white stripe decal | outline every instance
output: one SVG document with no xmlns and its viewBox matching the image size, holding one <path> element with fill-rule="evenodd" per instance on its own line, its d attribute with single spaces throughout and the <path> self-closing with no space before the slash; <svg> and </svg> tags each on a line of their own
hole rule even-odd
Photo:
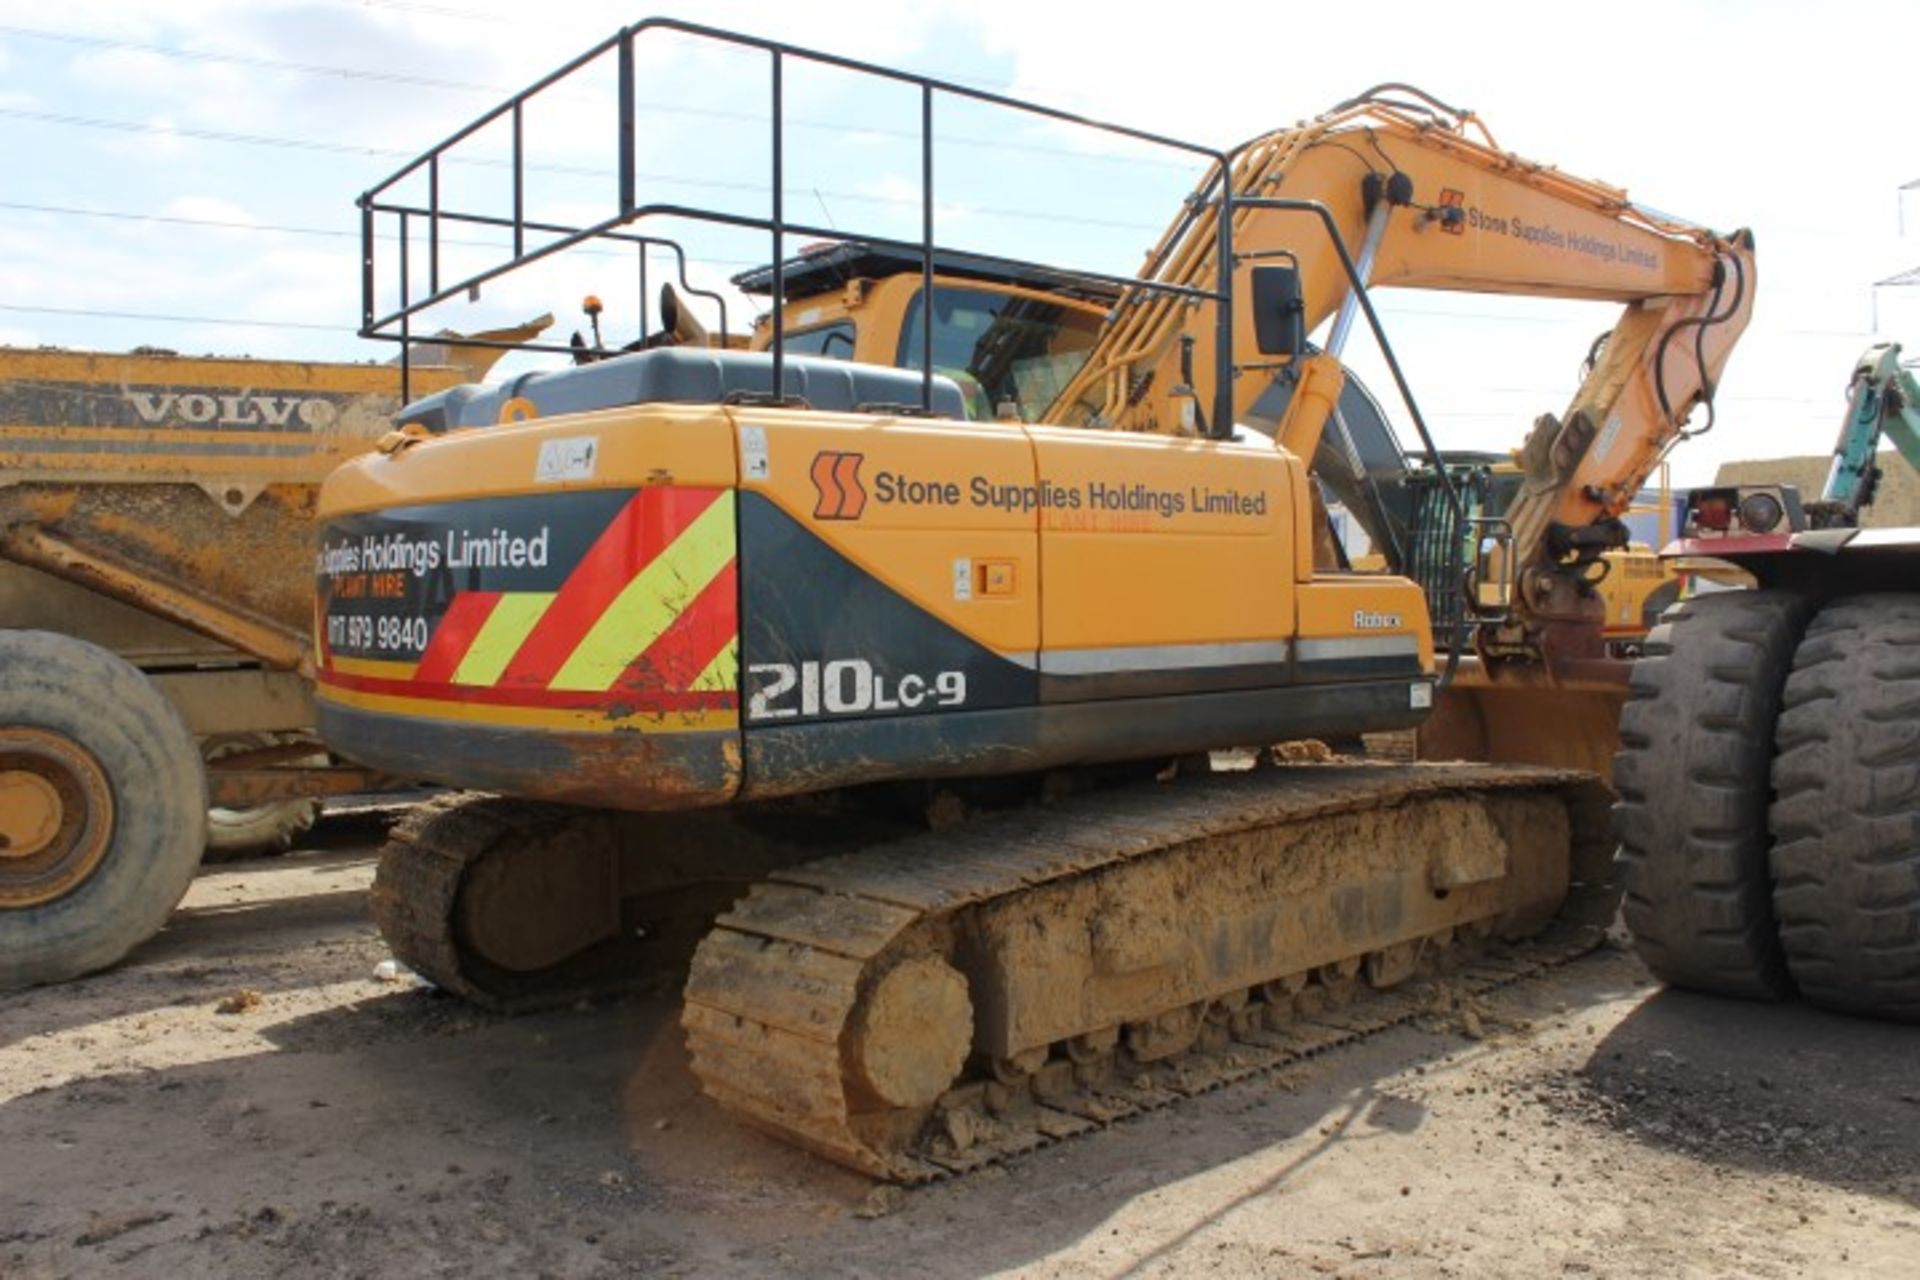
<svg viewBox="0 0 1920 1280">
<path fill-rule="evenodd" d="M 1291 642 L 1279 641 L 1044 650 L 1039 654 L 1038 670 L 1047 675 L 1077 676 L 1128 672 L 1181 670 L 1250 665 L 1276 665 L 1288 662 Z"/>
<path fill-rule="evenodd" d="M 1299 640 L 1299 654 L 1301 662 L 1345 660 L 1357 658 L 1419 656 L 1418 638 L 1409 634 L 1389 635 L 1309 639 Z"/>
</svg>

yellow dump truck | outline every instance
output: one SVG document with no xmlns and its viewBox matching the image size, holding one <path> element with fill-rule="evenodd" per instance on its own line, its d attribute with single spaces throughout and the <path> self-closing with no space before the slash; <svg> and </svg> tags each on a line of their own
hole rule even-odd
<svg viewBox="0 0 1920 1280">
<path fill-rule="evenodd" d="M 310 732 L 311 519 L 319 483 L 335 466 L 379 441 L 401 400 L 401 371 L 392 365 L 188 357 L 143 348 L 130 354 L 0 347 L 0 989 L 73 977 L 110 964 L 157 930 L 183 893 L 204 851 L 273 847 L 311 823 L 320 796 L 363 788 L 375 779 L 364 771 L 331 767 Z M 530 338 L 550 319 L 511 330 L 415 347 L 409 371 L 414 395 L 481 378 L 503 348 L 483 344 Z"/>
</svg>

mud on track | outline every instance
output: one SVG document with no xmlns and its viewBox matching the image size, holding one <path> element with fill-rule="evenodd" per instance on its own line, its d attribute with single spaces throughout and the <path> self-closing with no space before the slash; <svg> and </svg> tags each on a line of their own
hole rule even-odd
<svg viewBox="0 0 1920 1280">
<path fill-rule="evenodd" d="M 958 1182 L 907 1193 L 888 1191 L 731 1124 L 695 1092 L 668 994 L 508 1021 L 372 975 L 385 953 L 364 914 L 376 830 L 334 826 L 325 848 L 203 875 L 174 924 L 114 974 L 0 1001 L 0 1276 L 270 1274 L 302 1276 L 547 1274 L 968 1275 L 1004 1270 L 1067 1276 L 1190 1274 L 1391 1276 L 1910 1275 L 1920 1244 L 1920 1030 L 1658 992 L 1632 958 L 1613 948 L 1470 1005 Z M 236 991 L 259 993 L 244 1013 L 215 1012 Z"/>
</svg>

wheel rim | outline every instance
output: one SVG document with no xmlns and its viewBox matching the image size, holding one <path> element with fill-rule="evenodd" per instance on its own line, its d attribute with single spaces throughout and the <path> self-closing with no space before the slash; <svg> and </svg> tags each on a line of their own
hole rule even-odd
<svg viewBox="0 0 1920 1280">
<path fill-rule="evenodd" d="M 20 909 L 41 905 L 70 893 L 89 878 L 107 853 L 113 825 L 113 799 L 106 774 L 92 754 L 66 736 L 40 729 L 12 726 L 0 729 L 0 909 Z"/>
</svg>

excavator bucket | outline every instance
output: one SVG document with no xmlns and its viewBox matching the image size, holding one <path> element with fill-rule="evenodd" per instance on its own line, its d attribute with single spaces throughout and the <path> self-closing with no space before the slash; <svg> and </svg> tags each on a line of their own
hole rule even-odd
<svg viewBox="0 0 1920 1280">
<path fill-rule="evenodd" d="M 1613 755 L 1619 746 L 1618 719 L 1627 694 L 1627 663 L 1607 660 L 1565 664 L 1560 670 L 1534 665 L 1499 664 L 1491 667 L 1476 658 L 1463 658 L 1453 680 L 1438 693 L 1431 718 L 1417 731 L 1417 758 L 1435 761 L 1465 760 L 1538 764 L 1587 771 L 1611 780 Z"/>
</svg>

